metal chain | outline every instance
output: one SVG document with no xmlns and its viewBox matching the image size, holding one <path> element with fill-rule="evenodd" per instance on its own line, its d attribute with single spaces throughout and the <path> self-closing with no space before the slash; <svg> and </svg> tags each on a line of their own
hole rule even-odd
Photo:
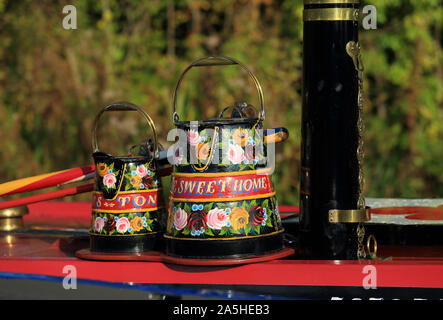
<svg viewBox="0 0 443 320">
<path fill-rule="evenodd" d="M 363 242 L 365 234 L 365 229 L 361 222 L 359 223 L 356 230 L 357 236 L 358 245 L 357 250 L 357 257 L 359 260 L 364 259 L 365 259 L 367 255 L 365 249 Z"/>
<path fill-rule="evenodd" d="M 359 174 L 358 178 L 359 184 L 359 196 L 357 205 L 359 209 L 365 209 L 366 206 L 363 192 L 364 188 L 364 183 L 363 164 L 364 158 L 363 139 L 365 127 L 362 118 L 364 100 L 363 95 L 363 70 L 364 68 L 361 62 L 360 53 L 360 46 L 358 43 L 358 60 L 359 64 L 357 68 L 358 72 L 358 119 L 357 124 L 358 134 L 358 138 L 357 157 L 359 169 Z M 357 230 L 358 243 L 357 256 L 358 259 L 365 259 L 367 256 L 365 251 L 363 242 L 365 234 L 365 230 L 363 224 L 359 223 Z"/>
<path fill-rule="evenodd" d="M 363 161 L 364 161 L 363 139 L 365 128 L 362 117 L 364 101 L 363 94 L 363 73 L 364 67 L 361 60 L 360 49 L 360 43 L 352 41 L 346 45 L 346 50 L 353 60 L 358 76 L 358 92 L 357 103 L 358 109 L 357 132 L 358 143 L 357 150 L 358 173 L 359 193 L 357 204 L 358 209 L 365 209 L 365 199 L 363 194 L 364 186 Z M 365 230 L 363 224 L 359 223 L 356 230 L 358 243 L 357 252 L 357 257 L 359 260 L 367 257 L 363 242 L 365 234 Z"/>
</svg>

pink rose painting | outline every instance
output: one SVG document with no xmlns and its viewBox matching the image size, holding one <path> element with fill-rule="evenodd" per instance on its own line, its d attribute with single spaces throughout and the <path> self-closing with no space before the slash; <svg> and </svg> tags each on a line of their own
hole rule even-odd
<svg viewBox="0 0 443 320">
<path fill-rule="evenodd" d="M 114 173 L 107 173 L 103 178 L 103 184 L 108 188 L 114 188 L 116 182 L 116 178 Z"/>
<path fill-rule="evenodd" d="M 138 177 L 143 178 L 147 175 L 147 170 L 145 166 L 143 165 L 138 165 L 136 169 L 136 173 Z"/>
<path fill-rule="evenodd" d="M 235 144 L 231 144 L 229 147 L 228 154 L 228 158 L 233 164 L 237 164 L 241 163 L 244 159 L 245 158 L 245 154 L 243 148 L 239 145 Z"/>
<path fill-rule="evenodd" d="M 130 224 L 129 220 L 125 217 L 118 219 L 116 226 L 117 232 L 122 233 L 122 234 L 126 232 L 130 226 Z"/>
<path fill-rule="evenodd" d="M 191 130 L 187 132 L 188 139 L 189 143 L 191 146 L 195 146 L 199 144 L 201 141 L 200 142 L 200 137 L 197 131 Z"/>
<path fill-rule="evenodd" d="M 96 217 L 94 224 L 94 228 L 97 232 L 101 232 L 104 226 L 104 223 L 103 218 L 100 217 Z"/>
<path fill-rule="evenodd" d="M 176 230 L 181 230 L 186 226 L 187 222 L 187 218 L 188 216 L 185 210 L 178 208 L 177 208 L 175 213 L 174 216 L 174 225 Z"/>
<path fill-rule="evenodd" d="M 229 221 L 228 215 L 225 211 L 221 209 L 216 208 L 211 210 L 210 210 L 207 215 L 207 224 L 211 229 L 218 230 L 222 229 L 223 227 L 227 225 L 228 219 Z"/>
</svg>

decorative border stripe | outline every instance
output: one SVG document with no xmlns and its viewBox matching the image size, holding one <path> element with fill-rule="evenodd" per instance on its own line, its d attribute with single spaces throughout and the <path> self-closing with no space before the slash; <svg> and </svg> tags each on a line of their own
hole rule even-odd
<svg viewBox="0 0 443 320">
<path fill-rule="evenodd" d="M 118 195 L 123 194 L 140 193 L 151 192 L 161 191 L 164 189 L 160 188 L 156 188 L 154 189 L 148 189 L 140 190 L 124 191 L 120 191 L 118 194 Z M 95 191 L 92 193 L 103 195 L 103 192 L 99 191 Z"/>
<path fill-rule="evenodd" d="M 248 236 L 235 237 L 225 238 L 180 238 L 172 236 L 165 234 L 163 236 L 168 239 L 182 240 L 199 241 L 209 241 L 207 240 L 214 241 L 223 241 L 236 240 L 252 238 L 265 237 L 284 232 L 284 228 L 280 230 L 276 231 L 273 232 L 260 235 Z"/>
<path fill-rule="evenodd" d="M 273 192 L 264 194 L 248 196 L 239 197 L 235 197 L 229 198 L 230 197 L 216 198 L 210 197 L 201 199 L 195 198 L 180 198 L 172 197 L 169 199 L 175 202 L 227 202 L 243 200 L 248 200 L 265 198 L 274 196 L 276 192 L 274 190 Z"/>
<path fill-rule="evenodd" d="M 105 237 L 126 237 L 143 236 L 156 234 L 160 233 L 156 231 L 156 232 L 143 233 L 135 234 L 124 235 L 120 234 L 107 235 L 103 234 L 96 233 L 90 232 L 88 232 L 89 235 Z"/>
<path fill-rule="evenodd" d="M 126 213 L 143 212 L 147 212 L 159 210 L 164 208 L 163 206 L 159 206 L 159 207 L 148 208 L 140 209 L 118 210 L 114 210 L 100 209 L 92 209 L 92 212 L 97 213 Z"/>
<path fill-rule="evenodd" d="M 263 168 L 265 169 L 251 170 L 240 171 L 230 172 L 206 173 L 186 173 L 174 172 L 173 171 L 172 176 L 183 177 L 229 177 L 241 175 L 251 175 L 249 174 L 262 175 L 271 174 L 272 172 L 271 168 Z"/>
</svg>

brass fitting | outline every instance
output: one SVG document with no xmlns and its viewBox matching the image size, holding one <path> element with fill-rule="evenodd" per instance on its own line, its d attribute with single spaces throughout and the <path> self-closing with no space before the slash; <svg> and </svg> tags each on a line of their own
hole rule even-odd
<svg viewBox="0 0 443 320">
<path fill-rule="evenodd" d="M 21 206 L 5 209 L 0 210 L 0 231 L 6 231 L 6 232 L 19 230 L 24 228 L 23 216 L 29 212 L 27 206 Z"/>
</svg>

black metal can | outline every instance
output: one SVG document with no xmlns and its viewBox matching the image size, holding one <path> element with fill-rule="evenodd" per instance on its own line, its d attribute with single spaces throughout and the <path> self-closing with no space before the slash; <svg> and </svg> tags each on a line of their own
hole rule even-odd
<svg viewBox="0 0 443 320">
<path fill-rule="evenodd" d="M 161 236 L 164 224 L 164 204 L 162 196 L 162 187 L 155 157 L 158 149 L 155 127 L 149 115 L 139 107 L 127 102 L 119 102 L 104 107 L 95 118 L 93 130 L 93 156 L 96 170 L 95 188 L 92 201 L 92 211 L 90 235 L 90 248 L 92 252 L 137 253 L 145 251 L 156 250 L 161 247 Z M 97 144 L 97 129 L 99 117 L 106 111 L 139 111 L 147 121 L 153 132 L 154 140 L 154 146 L 147 155 L 123 156 L 114 156 L 100 151 Z M 144 148 L 149 151 L 150 147 Z"/>
<path fill-rule="evenodd" d="M 168 208 L 169 212 L 165 238 L 166 254 L 172 256 L 199 259 L 233 258 L 255 256 L 280 251 L 283 247 L 283 232 L 268 155 L 264 145 L 285 140 L 287 136 L 287 130 L 283 128 L 265 131 L 262 124 L 265 116 L 262 89 L 257 79 L 247 67 L 232 58 L 224 57 L 207 57 L 193 63 L 182 73 L 175 90 L 173 120 L 182 143 L 178 142 L 171 150 L 170 159 L 173 164 L 173 169 Z M 260 98 L 261 110 L 257 113 L 254 107 L 245 103 L 237 103 L 234 107 L 224 109 L 217 118 L 197 121 L 180 121 L 176 109 L 178 88 L 186 72 L 193 67 L 210 66 L 216 65 L 240 65 L 254 80 Z"/>
</svg>

